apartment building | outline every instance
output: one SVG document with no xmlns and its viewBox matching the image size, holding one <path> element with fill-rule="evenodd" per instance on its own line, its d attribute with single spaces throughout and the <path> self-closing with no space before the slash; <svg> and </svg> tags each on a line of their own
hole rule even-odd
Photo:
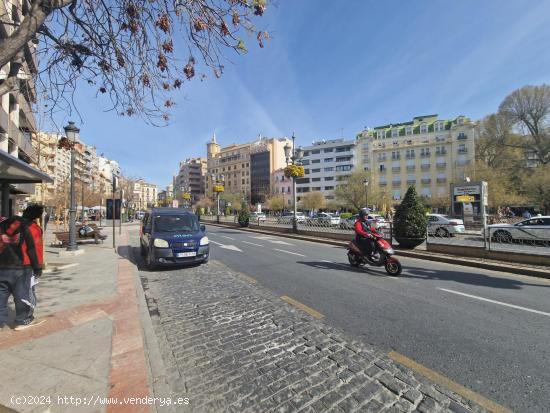
<svg viewBox="0 0 550 413">
<path fill-rule="evenodd" d="M 310 146 L 304 148 L 304 154 L 302 162 L 305 170 L 305 177 L 297 179 L 297 200 L 300 201 L 304 193 L 311 192 L 321 192 L 327 201 L 331 201 L 335 199 L 334 191 L 337 186 L 345 182 L 347 178 L 356 168 L 358 163 L 356 147 L 358 142 L 354 140 L 336 139 L 333 140 L 323 140 L 315 142 Z"/>
<path fill-rule="evenodd" d="M 32 181 L 37 182 L 47 178 L 30 166 L 36 163 L 36 153 L 32 144 L 32 136 L 36 131 L 35 120 L 31 105 L 36 101 L 36 94 L 34 82 L 37 72 L 36 45 L 30 42 L 23 49 L 25 60 L 17 75 L 18 84 L 16 90 L 0 96 L 0 162 L 11 165 L 14 170 L 25 172 L 27 178 L 12 178 L 2 184 L 2 213 L 6 215 L 10 214 L 21 208 L 26 199 L 34 193 L 34 183 L 21 183 L 33 176 Z M 0 14 L 2 18 L 0 25 L 0 37 L 8 37 L 17 27 L 22 18 L 23 0 L 6 0 L 0 3 Z M 6 79 L 12 67 L 8 64 L 0 68 L 0 78 Z"/>
<path fill-rule="evenodd" d="M 474 162 L 476 130 L 475 124 L 465 116 L 459 116 L 454 119 L 442 120 L 436 115 L 414 117 L 410 122 L 386 125 L 364 130 L 358 136 L 357 146 L 361 168 L 370 172 L 370 182 L 377 186 L 384 200 L 401 200 L 410 185 L 414 185 L 423 197 L 450 197 L 450 184 L 464 182 L 469 166 Z"/>
<path fill-rule="evenodd" d="M 138 179 L 140 180 L 135 181 L 133 187 L 133 192 L 132 196 L 128 195 L 127 198 L 131 199 L 132 206 L 136 209 L 140 210 L 155 207 L 157 202 L 158 197 L 157 192 L 157 188 L 155 184 L 151 184 L 146 182 L 142 179 Z"/>
<path fill-rule="evenodd" d="M 173 180 L 173 189 L 175 198 L 181 200 L 184 193 L 191 193 L 193 203 L 198 201 L 205 192 L 205 180 L 207 172 L 207 159 L 205 158 L 198 157 L 187 159 L 179 163 L 179 171 Z"/>
<path fill-rule="evenodd" d="M 226 192 L 234 194 L 240 194 L 253 203 L 262 203 L 270 193 L 272 181 L 272 172 L 285 166 L 284 145 L 293 143 L 287 138 L 265 138 L 260 136 L 253 142 L 241 144 L 233 144 L 223 148 L 217 142 L 214 135 L 212 139 L 207 145 L 207 167 L 206 192 L 207 196 L 212 197 L 212 175 L 217 182 L 224 182 Z"/>
<path fill-rule="evenodd" d="M 285 208 L 291 208 L 293 200 L 292 183 L 292 179 L 285 177 L 284 172 L 284 168 L 281 168 L 274 171 L 271 178 L 272 184 L 272 195 L 278 195 L 282 196 Z"/>
</svg>

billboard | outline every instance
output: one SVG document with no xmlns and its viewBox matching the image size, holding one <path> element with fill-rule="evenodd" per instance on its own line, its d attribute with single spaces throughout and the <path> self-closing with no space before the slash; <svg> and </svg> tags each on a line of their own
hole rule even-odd
<svg viewBox="0 0 550 413">
<path fill-rule="evenodd" d="M 113 219 L 113 199 L 107 199 L 106 202 L 106 219 Z M 121 200 L 119 199 L 115 199 L 114 206 L 115 206 L 114 215 L 114 219 L 120 219 L 121 207 Z"/>
</svg>

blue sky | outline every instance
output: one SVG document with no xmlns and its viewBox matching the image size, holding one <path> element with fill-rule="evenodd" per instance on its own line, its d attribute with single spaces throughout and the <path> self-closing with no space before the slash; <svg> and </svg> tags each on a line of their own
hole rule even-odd
<svg viewBox="0 0 550 413">
<path fill-rule="evenodd" d="M 248 39 L 249 53 L 242 57 L 230 54 L 224 75 L 219 80 L 210 75 L 205 81 L 193 80 L 178 92 L 170 126 L 163 128 L 148 126 L 138 119 L 129 119 L 103 112 L 108 104 L 81 91 L 78 106 L 82 116 L 81 135 L 86 142 L 97 146 L 99 152 L 119 161 L 125 174 L 144 178 L 163 187 L 170 183 L 180 160 L 195 156 L 205 156 L 207 142 L 215 131 L 221 145 L 251 140 L 259 134 L 266 136 L 290 136 L 294 130 L 300 145 L 308 145 L 314 140 L 341 137 L 352 138 L 364 127 L 406 121 L 417 115 L 437 113 L 445 119 L 462 114 L 478 119 L 497 110 L 499 104 L 508 93 L 526 84 L 550 83 L 550 24 L 550 0 L 507 1 L 499 0 L 376 0 L 278 0 L 276 7 L 269 7 L 257 27 L 270 31 L 272 38 L 262 50 L 253 38 Z"/>
</svg>

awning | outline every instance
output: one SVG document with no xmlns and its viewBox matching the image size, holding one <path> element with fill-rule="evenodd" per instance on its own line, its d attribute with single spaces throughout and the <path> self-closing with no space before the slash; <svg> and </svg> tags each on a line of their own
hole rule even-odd
<svg viewBox="0 0 550 413">
<path fill-rule="evenodd" d="M 53 179 L 48 175 L 42 172 L 19 159 L 5 152 L 0 150 L 0 183 L 16 184 L 19 183 L 53 183 Z"/>
</svg>

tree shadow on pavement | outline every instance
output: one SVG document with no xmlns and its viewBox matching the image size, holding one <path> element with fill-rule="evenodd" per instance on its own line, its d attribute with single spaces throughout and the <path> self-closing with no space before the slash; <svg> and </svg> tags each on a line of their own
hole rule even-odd
<svg viewBox="0 0 550 413">
<path fill-rule="evenodd" d="M 449 270 L 434 270 L 413 266 L 404 267 L 404 276 L 421 280 L 427 280 L 450 281 L 465 284 L 502 289 L 521 289 L 525 286 L 550 287 L 550 284 L 541 284 L 525 282 L 518 279 L 500 277 L 497 275 L 490 276 L 479 272 L 475 272 L 476 268 L 468 270 L 474 272 L 467 272 L 466 267 L 464 272 Z"/>
</svg>

